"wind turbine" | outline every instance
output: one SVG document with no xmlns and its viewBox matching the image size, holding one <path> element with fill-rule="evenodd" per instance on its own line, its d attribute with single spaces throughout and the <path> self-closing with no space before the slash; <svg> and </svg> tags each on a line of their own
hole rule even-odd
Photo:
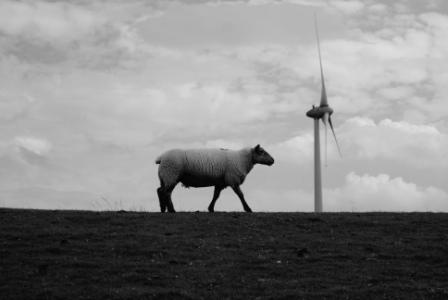
<svg viewBox="0 0 448 300">
<path fill-rule="evenodd" d="M 313 105 L 312 109 L 307 112 L 306 115 L 314 120 L 314 189 L 315 201 L 314 206 L 315 212 L 323 212 L 322 193 L 321 167 L 320 148 L 320 125 L 319 120 L 322 119 L 325 129 L 325 147 L 326 159 L 327 157 L 327 120 L 331 129 L 340 155 L 342 156 L 340 149 L 334 130 L 331 117 L 334 111 L 328 104 L 324 78 L 322 63 L 319 38 L 316 15 L 314 15 L 316 39 L 317 39 L 317 45 L 319 57 L 321 81 L 321 96 L 320 105 L 317 107 Z"/>
</svg>

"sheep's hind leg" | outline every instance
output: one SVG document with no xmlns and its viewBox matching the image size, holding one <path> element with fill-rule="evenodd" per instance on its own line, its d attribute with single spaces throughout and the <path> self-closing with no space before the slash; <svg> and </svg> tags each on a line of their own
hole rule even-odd
<svg viewBox="0 0 448 300">
<path fill-rule="evenodd" d="M 224 187 L 219 186 L 215 186 L 213 198 L 209 206 L 208 207 L 208 211 L 210 212 L 214 212 L 214 206 L 217 199 L 218 199 L 223 188 Z"/>
<path fill-rule="evenodd" d="M 161 211 L 163 214 L 166 210 L 171 213 L 175 213 L 175 210 L 171 199 L 171 195 L 175 185 L 174 186 L 168 187 L 161 187 L 157 189 L 157 193 L 158 193 Z"/>
<path fill-rule="evenodd" d="M 239 186 L 232 186 L 232 188 L 234 191 L 238 196 L 241 201 L 242 204 L 245 211 L 251 213 L 252 211 L 251 209 L 246 202 L 244 198 L 244 196 Z"/>
<path fill-rule="evenodd" d="M 157 190 L 161 212 L 164 213 L 166 210 L 167 206 L 164 192 L 162 187 L 159 187 Z"/>
<path fill-rule="evenodd" d="M 166 195 L 165 202 L 167 206 L 168 212 L 170 213 L 174 213 L 176 212 L 173 205 L 171 197 L 172 191 L 174 190 L 175 186 L 174 186 L 167 188 L 165 195 Z"/>
</svg>

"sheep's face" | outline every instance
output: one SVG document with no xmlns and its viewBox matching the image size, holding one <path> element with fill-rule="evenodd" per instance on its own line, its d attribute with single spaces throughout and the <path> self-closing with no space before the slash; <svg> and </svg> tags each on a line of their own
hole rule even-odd
<svg viewBox="0 0 448 300">
<path fill-rule="evenodd" d="M 271 166 L 274 162 L 274 160 L 272 156 L 267 152 L 259 145 L 258 145 L 252 149 L 252 159 L 255 164 L 257 163 L 260 164 L 267 165 Z"/>
</svg>

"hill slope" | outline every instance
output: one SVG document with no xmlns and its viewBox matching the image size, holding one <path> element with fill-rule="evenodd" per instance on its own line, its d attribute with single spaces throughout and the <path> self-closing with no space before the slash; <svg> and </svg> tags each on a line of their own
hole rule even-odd
<svg viewBox="0 0 448 300">
<path fill-rule="evenodd" d="M 336 299 L 448 299 L 448 214 L 427 214 L 423 213 L 401 214 L 383 213 L 349 214 L 265 213 L 180 213 L 172 214 L 120 212 L 45 211 L 0 209 L 0 299 L 236 299 Z"/>
</svg>

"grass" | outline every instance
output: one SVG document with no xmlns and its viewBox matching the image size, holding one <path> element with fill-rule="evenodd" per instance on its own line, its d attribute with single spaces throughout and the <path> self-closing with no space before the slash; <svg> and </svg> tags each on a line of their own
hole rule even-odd
<svg viewBox="0 0 448 300">
<path fill-rule="evenodd" d="M 0 209 L 0 299 L 410 299 L 448 299 L 448 214 L 414 213 L 407 214 L 391 213 L 352 213 L 330 214 L 295 213 L 184 213 L 168 214 L 133 212 L 48 211 Z"/>
</svg>

